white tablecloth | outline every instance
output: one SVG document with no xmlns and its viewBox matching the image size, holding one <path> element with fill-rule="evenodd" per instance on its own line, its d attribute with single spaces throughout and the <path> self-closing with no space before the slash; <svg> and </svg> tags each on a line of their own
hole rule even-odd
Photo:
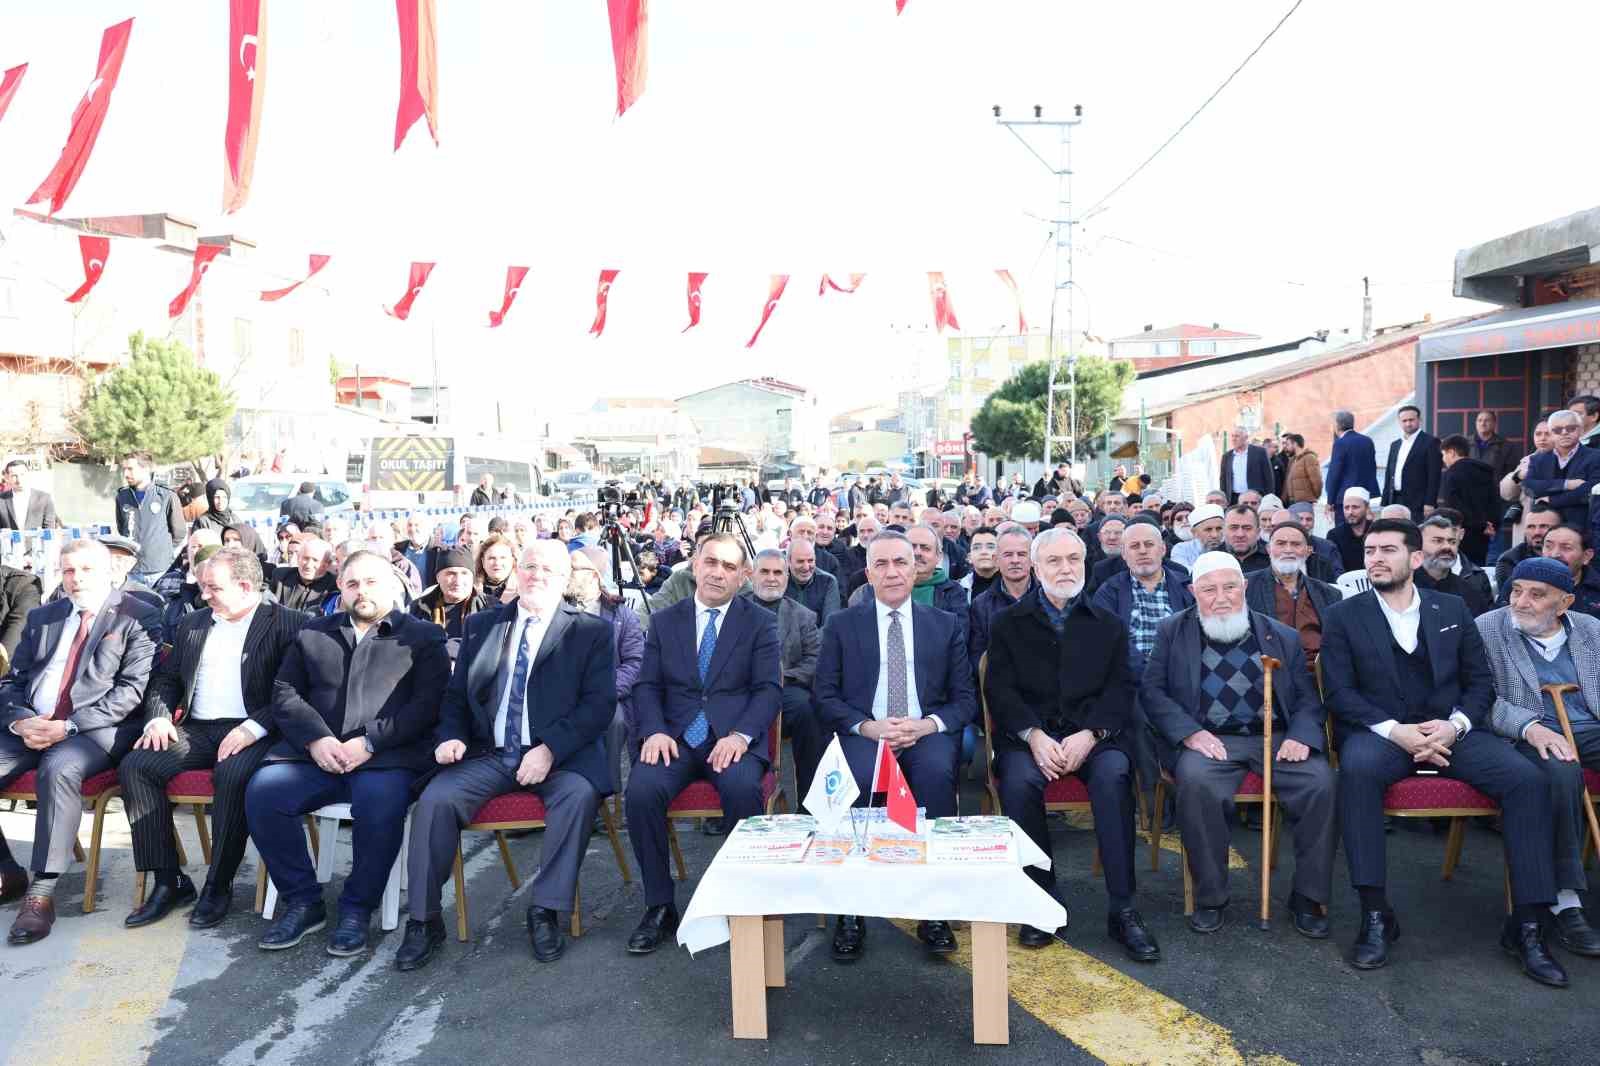
<svg viewBox="0 0 1600 1066">
<path fill-rule="evenodd" d="M 904 919 L 1022 923 L 1051 930 L 1066 923 L 1066 909 L 1025 874 L 1024 865 L 1049 869 L 1050 859 L 1012 822 L 1019 864 L 889 864 L 854 855 L 835 865 L 723 863 L 720 853 L 704 874 L 678 927 L 677 942 L 694 953 L 729 941 L 728 915 L 845 914 Z"/>
</svg>

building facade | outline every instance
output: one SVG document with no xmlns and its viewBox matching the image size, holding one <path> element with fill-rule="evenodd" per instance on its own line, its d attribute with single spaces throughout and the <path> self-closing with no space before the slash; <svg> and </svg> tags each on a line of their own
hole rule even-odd
<svg viewBox="0 0 1600 1066">
<path fill-rule="evenodd" d="M 804 387 L 765 377 L 732 382 L 677 398 L 677 410 L 692 419 L 699 432 L 701 445 L 725 449 L 753 457 L 761 466 L 788 464 L 804 467 L 823 467 L 829 464 L 828 424 L 815 395 Z"/>
<path fill-rule="evenodd" d="M 1158 330 L 1147 324 L 1141 332 L 1113 339 L 1108 344 L 1110 358 L 1133 361 L 1138 372 L 1238 353 L 1251 349 L 1263 339 L 1259 335 L 1222 329 L 1217 322 L 1208 327 L 1191 324 L 1180 324 Z"/>
</svg>

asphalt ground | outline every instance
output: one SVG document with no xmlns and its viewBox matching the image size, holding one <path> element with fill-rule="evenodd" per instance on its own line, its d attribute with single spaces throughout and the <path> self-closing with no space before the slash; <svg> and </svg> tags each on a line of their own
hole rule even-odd
<svg viewBox="0 0 1600 1066">
<path fill-rule="evenodd" d="M 533 962 L 524 929 L 527 889 L 514 894 L 489 835 L 467 837 L 471 943 L 455 941 L 452 894 L 446 889 L 448 944 L 425 970 L 405 975 L 392 968 L 400 933 L 376 934 L 369 955 L 338 960 L 323 953 L 320 933 L 290 952 L 262 953 L 254 944 L 265 924 L 250 912 L 253 857 L 241 872 L 230 919 L 215 931 L 191 932 L 180 913 L 141 931 L 121 928 L 134 891 L 127 825 L 118 812 L 108 820 L 99 910 L 81 914 L 82 869 L 63 876 L 54 935 L 28 948 L 0 947 L 1 1061 L 20 1064 L 314 1064 L 444 1062 L 488 1066 L 531 1062 L 667 1065 L 716 1062 L 895 1064 L 925 1062 L 1352 1064 L 1592 1064 L 1600 1061 L 1600 962 L 1561 954 L 1574 986 L 1558 992 L 1531 983 L 1498 948 L 1503 869 L 1499 837 L 1485 828 L 1470 828 L 1461 866 L 1448 884 L 1440 879 L 1444 834 L 1399 829 L 1390 837 L 1391 895 L 1404 929 L 1386 970 L 1361 974 L 1345 964 L 1356 904 L 1336 865 L 1333 939 L 1314 943 L 1295 934 L 1280 905 L 1270 932 L 1254 928 L 1260 833 L 1236 826 L 1235 898 L 1226 928 L 1206 938 L 1187 932 L 1175 843 L 1152 874 L 1142 848 L 1138 903 L 1165 953 L 1153 966 L 1129 963 L 1105 934 L 1103 885 L 1088 875 L 1093 836 L 1063 819 L 1052 819 L 1063 897 L 1072 914 L 1069 943 L 1031 952 L 1011 945 L 1009 1048 L 972 1045 L 970 979 L 964 951 L 948 961 L 928 959 L 908 929 L 872 919 L 866 958 L 852 966 L 835 965 L 813 915 L 790 916 L 785 926 L 789 987 L 769 992 L 769 1042 L 732 1040 L 726 946 L 692 957 L 674 946 L 637 959 L 623 949 L 643 906 L 638 881 L 624 885 L 605 838 L 596 834 L 583 870 L 584 933 L 553 966 Z M 683 907 L 720 841 L 684 824 L 679 831 L 692 875 L 678 894 Z M 0 815 L 13 849 L 26 856 L 33 817 L 22 811 Z M 510 845 L 525 878 L 536 868 L 540 841 L 536 833 Z M 1286 837 L 1273 895 L 1286 898 L 1293 864 Z M 178 819 L 190 856 L 200 855 L 191 820 Z M 962 807 L 977 810 L 978 789 L 967 782 Z M 341 834 L 339 870 L 348 865 L 348 832 Z"/>
</svg>

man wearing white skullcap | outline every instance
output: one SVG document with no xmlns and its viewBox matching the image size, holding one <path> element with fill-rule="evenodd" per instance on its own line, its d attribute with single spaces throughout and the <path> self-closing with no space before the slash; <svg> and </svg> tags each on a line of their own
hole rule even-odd
<svg viewBox="0 0 1600 1066">
<path fill-rule="evenodd" d="M 1202 553 L 1220 550 L 1223 544 L 1224 509 L 1219 505 L 1207 503 L 1194 508 L 1189 515 L 1189 526 L 1193 537 L 1175 547 L 1171 556 L 1173 562 L 1192 570 L 1196 560 Z"/>
<path fill-rule="evenodd" d="M 1364 569 L 1363 539 L 1370 526 L 1370 492 L 1359 486 L 1346 489 L 1342 498 L 1342 523 L 1335 526 L 1328 536 L 1328 540 L 1339 550 L 1343 571 L 1359 571 Z"/>
</svg>

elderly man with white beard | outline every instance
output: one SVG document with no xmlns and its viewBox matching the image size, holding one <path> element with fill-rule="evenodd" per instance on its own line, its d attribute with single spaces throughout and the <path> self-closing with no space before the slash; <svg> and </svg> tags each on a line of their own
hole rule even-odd
<svg viewBox="0 0 1600 1066">
<path fill-rule="evenodd" d="M 1325 939 L 1331 931 L 1325 909 L 1331 895 L 1332 862 L 1337 841 L 1334 774 L 1323 752 L 1325 714 L 1296 632 L 1269 616 L 1246 608 L 1246 582 L 1237 559 L 1228 552 L 1209 552 L 1196 559 L 1191 587 L 1196 605 L 1161 622 L 1139 693 L 1149 722 L 1180 752 L 1174 767 L 1179 825 L 1195 887 L 1196 908 L 1188 923 L 1194 933 L 1212 933 L 1223 927 L 1228 900 L 1228 814 L 1233 796 L 1247 771 L 1263 774 L 1263 656 L 1280 661 L 1273 684 L 1274 794 L 1292 821 L 1296 867 L 1289 907 L 1296 930 L 1308 938 Z"/>
<path fill-rule="evenodd" d="M 1311 536 L 1301 524 L 1290 518 L 1278 522 L 1271 531 L 1266 547 L 1271 566 L 1248 576 L 1246 583 L 1246 602 L 1249 609 L 1274 618 L 1297 632 L 1308 663 L 1314 663 L 1321 646 L 1322 614 L 1343 597 L 1338 587 L 1308 576 L 1305 569 L 1314 557 Z"/>
<path fill-rule="evenodd" d="M 1224 542 L 1224 512 L 1221 506 L 1208 502 L 1191 510 L 1187 519 L 1192 538 L 1176 546 L 1172 551 L 1171 561 L 1192 571 L 1198 557 L 1205 552 L 1222 550 Z"/>
</svg>

